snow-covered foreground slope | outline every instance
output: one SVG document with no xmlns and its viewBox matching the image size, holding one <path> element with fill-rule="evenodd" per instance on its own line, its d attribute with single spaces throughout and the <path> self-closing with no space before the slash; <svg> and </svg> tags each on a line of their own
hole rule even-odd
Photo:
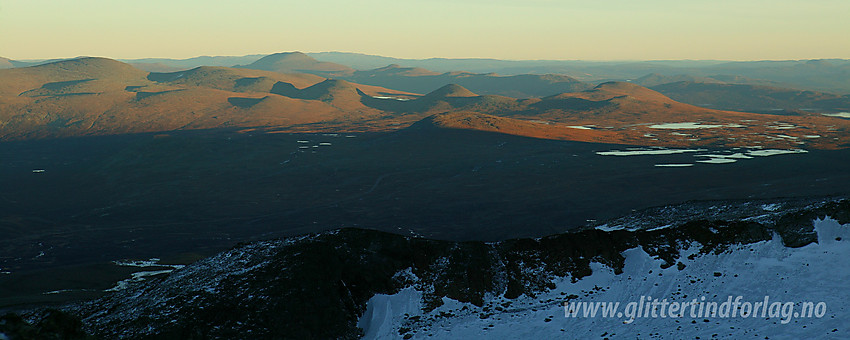
<svg viewBox="0 0 850 340">
<path fill-rule="evenodd" d="M 640 246 L 624 251 L 625 261 L 622 273 L 616 274 L 608 265 L 592 263 L 593 274 L 573 282 L 569 277 L 554 279 L 557 288 L 533 297 L 524 296 L 513 300 L 490 295 L 482 307 L 447 299 L 444 305 L 429 312 L 422 312 L 421 295 L 411 287 L 392 295 L 378 295 L 369 300 L 367 310 L 358 325 L 365 330 L 366 339 L 392 338 L 408 334 L 415 338 L 472 338 L 484 336 L 496 338 L 647 338 L 680 339 L 703 338 L 772 339 L 813 337 L 818 338 L 850 338 L 850 310 L 847 305 L 850 300 L 847 284 L 850 280 L 850 225 L 842 225 L 830 218 L 814 220 L 818 241 L 800 248 L 785 247 L 777 234 L 772 240 L 733 246 L 720 253 L 701 254 L 699 243 L 685 245 L 678 260 L 685 266 L 672 266 L 662 269 L 665 261 L 649 256 Z M 637 314 L 634 308 L 627 310 L 627 303 L 653 300 L 683 303 L 697 301 L 717 302 L 719 315 L 707 316 L 697 308 L 693 317 L 690 305 L 673 313 L 666 312 L 662 318 L 658 305 L 654 318 Z M 581 309 L 577 315 L 566 316 L 564 301 L 577 307 L 579 302 L 621 302 L 614 317 L 603 317 L 601 311 L 594 317 L 584 317 Z M 740 316 L 741 308 L 732 317 L 720 307 L 732 296 L 733 301 L 740 296 L 739 303 L 760 303 L 761 308 L 752 313 L 743 308 L 747 317 Z M 827 309 L 813 311 L 810 318 L 801 316 L 802 302 L 825 303 Z M 765 296 L 775 308 L 763 307 Z M 784 305 L 793 302 L 793 309 Z"/>
<path fill-rule="evenodd" d="M 346 229 L 301 237 L 244 244 L 215 256 L 174 271 L 168 277 L 134 285 L 103 298 L 66 309 L 82 317 L 86 330 L 105 338 L 158 339 L 217 338 L 244 339 L 367 338 L 597 338 L 849 338 L 850 311 L 841 303 L 850 300 L 850 293 L 844 288 L 850 277 L 850 200 L 812 201 L 710 205 L 703 214 L 693 215 L 704 203 L 667 207 L 650 219 L 645 211 L 598 229 L 588 229 L 536 239 L 516 239 L 492 243 L 438 241 L 357 229 Z M 582 303 L 620 303 L 612 317 L 585 317 Z M 812 317 L 797 315 L 808 301 Z M 704 315 L 712 302 L 718 314 Z M 577 312 L 567 317 L 564 302 Z"/>
</svg>

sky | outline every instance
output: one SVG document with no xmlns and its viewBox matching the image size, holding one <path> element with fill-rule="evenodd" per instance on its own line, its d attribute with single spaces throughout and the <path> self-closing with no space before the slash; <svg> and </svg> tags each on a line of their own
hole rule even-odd
<svg viewBox="0 0 850 340">
<path fill-rule="evenodd" d="M 462 57 L 513 59 L 587 60 L 654 60 L 665 59 L 772 60 L 833 58 L 850 58 L 850 45 L 847 36 L 850 31 L 850 0 L 528 0 L 312 0 L 290 1 L 254 0 L 233 1 L 197 0 L 0 0 L 0 56 L 13 59 L 41 59 L 83 56 L 99 56 L 123 59 L 155 57 L 186 58 L 203 55 L 246 55 L 293 51 L 314 52 L 333 51 L 354 52 L 403 58 Z"/>
</svg>

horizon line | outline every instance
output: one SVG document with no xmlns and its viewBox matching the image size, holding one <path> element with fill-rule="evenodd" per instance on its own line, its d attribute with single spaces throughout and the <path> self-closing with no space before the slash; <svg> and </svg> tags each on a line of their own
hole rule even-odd
<svg viewBox="0 0 850 340">
<path fill-rule="evenodd" d="M 119 61 L 137 61 L 148 59 L 186 60 L 200 58 L 266 56 L 274 54 L 300 52 L 308 55 L 313 54 L 331 53 L 350 54 L 365 56 L 415 61 L 434 60 L 442 59 L 447 60 L 483 60 L 498 61 L 521 62 L 668 62 L 672 61 L 717 62 L 773 62 L 796 61 L 839 60 L 850 60 L 850 58 L 832 57 L 806 58 L 795 59 L 791 58 L 785 59 L 705 59 L 683 58 L 679 59 L 671 58 L 647 59 L 513 59 L 490 57 L 422 57 L 416 58 L 398 57 L 358 52 L 328 51 L 311 52 L 295 51 L 284 51 L 280 52 L 237 54 L 220 54 L 216 55 L 206 54 L 198 55 L 190 57 L 157 57 L 153 56 L 139 57 L 116 57 L 97 55 L 84 55 L 69 57 L 25 58 L 13 58 L 0 55 L 0 58 L 5 58 L 13 61 L 32 62 L 68 60 L 89 57 L 95 57 L 111 59 Z"/>
</svg>

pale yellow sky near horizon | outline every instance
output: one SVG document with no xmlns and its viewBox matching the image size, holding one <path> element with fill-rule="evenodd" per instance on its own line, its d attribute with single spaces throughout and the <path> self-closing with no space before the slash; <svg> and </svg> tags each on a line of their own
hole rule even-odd
<svg viewBox="0 0 850 340">
<path fill-rule="evenodd" d="M 416 0 L 412 1 L 364 0 L 356 2 L 337 0 L 290 1 L 249 0 L 243 1 L 154 0 L 138 1 L 116 0 L 0 0 L 0 56 L 13 59 L 44 59 L 87 55 L 124 59 L 153 57 L 186 58 L 203 55 L 236 55 L 259 54 L 298 50 L 306 52 L 345 51 L 405 58 L 468 57 L 516 59 L 610 60 L 705 59 L 734 60 L 765 60 L 850 58 L 850 20 L 850 0 L 643 0 L 536 0 L 518 1 L 496 0 Z"/>
</svg>

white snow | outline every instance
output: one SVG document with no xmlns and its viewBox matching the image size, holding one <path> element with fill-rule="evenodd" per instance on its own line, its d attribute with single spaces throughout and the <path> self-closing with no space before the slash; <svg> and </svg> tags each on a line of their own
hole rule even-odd
<svg viewBox="0 0 850 340">
<path fill-rule="evenodd" d="M 123 260 L 113 261 L 114 264 L 119 266 L 134 267 L 149 267 L 158 266 L 159 258 L 152 258 L 147 260 Z"/>
<path fill-rule="evenodd" d="M 771 212 L 776 211 L 780 208 L 781 208 L 781 204 L 773 203 L 771 204 L 765 204 L 761 205 L 761 207 L 763 210 Z"/>
<path fill-rule="evenodd" d="M 695 164 L 684 163 L 686 164 L 656 164 L 653 166 L 658 167 L 691 167 Z"/>
<path fill-rule="evenodd" d="M 734 163 L 740 159 L 750 159 L 755 158 L 739 152 L 735 153 L 727 154 L 705 154 L 695 155 L 695 157 L 705 157 L 710 158 L 706 160 L 702 160 L 696 161 L 700 163 L 717 164 L 723 164 Z"/>
<path fill-rule="evenodd" d="M 566 127 L 576 129 L 589 130 L 593 130 L 593 128 L 588 126 L 568 126 Z"/>
<path fill-rule="evenodd" d="M 652 228 L 647 230 L 648 231 L 652 231 L 666 229 L 674 226 L 671 224 L 667 224 L 665 225 L 664 225 Z"/>
<path fill-rule="evenodd" d="M 787 154 L 792 154 L 807 153 L 808 151 L 801 149 L 788 150 L 772 149 L 764 149 L 762 150 L 752 150 L 747 152 L 747 155 L 752 156 L 769 156 Z"/>
<path fill-rule="evenodd" d="M 698 152 L 707 151 L 704 149 L 651 149 L 647 150 L 615 150 L 600 152 L 596 152 L 597 155 L 608 156 L 627 156 L 650 155 L 665 155 Z"/>
<path fill-rule="evenodd" d="M 823 115 L 832 117 L 845 118 L 850 118 L 850 112 L 837 112 L 839 113 L 829 114 L 823 114 Z"/>
<path fill-rule="evenodd" d="M 109 289 L 105 290 L 105 292 L 113 292 L 123 290 L 129 287 L 131 283 L 144 281 L 146 277 L 159 275 L 171 273 L 175 269 L 164 269 L 166 270 L 148 271 L 137 272 L 131 274 L 131 278 L 120 281 L 113 287 Z"/>
<path fill-rule="evenodd" d="M 713 164 L 723 164 L 734 163 L 738 161 L 736 159 L 726 158 L 711 158 L 707 160 L 702 160 L 696 161 L 700 163 Z"/>
<path fill-rule="evenodd" d="M 503 310 L 484 313 L 482 308 L 457 301 L 424 314 L 417 303 L 418 293 L 407 289 L 393 295 L 379 295 L 370 300 L 368 309 L 358 324 L 366 330 L 367 338 L 399 338 L 398 327 L 411 327 L 413 338 L 442 339 L 492 338 L 512 339 L 579 338 L 650 338 L 661 339 L 726 338 L 779 339 L 850 338 L 847 283 L 850 277 L 846 254 L 850 253 L 850 225 L 841 225 L 834 219 L 814 220 L 819 242 L 799 248 L 786 248 L 777 235 L 772 240 L 746 245 L 733 245 L 724 252 L 701 254 L 699 244 L 682 244 L 679 259 L 685 266 L 681 271 L 675 266 L 664 269 L 659 268 L 663 261 L 650 256 L 640 247 L 624 250 L 625 265 L 621 274 L 615 275 L 610 268 L 598 263 L 591 263 L 593 274 L 574 282 L 568 277 L 554 279 L 555 289 L 532 298 L 525 296 L 512 300 L 496 297 L 489 298 L 484 305 L 495 306 L 510 302 Z M 736 318 L 704 317 L 691 318 L 689 311 L 682 317 L 650 318 L 638 317 L 631 322 L 622 313 L 611 318 L 566 317 L 562 303 L 568 294 L 576 294 L 576 302 L 621 302 L 620 311 L 625 311 L 625 304 L 641 301 L 642 297 L 681 303 L 704 298 L 708 302 L 723 303 L 730 297 L 742 296 L 744 302 L 757 303 L 768 297 L 770 302 L 793 302 L 794 312 L 800 312 L 803 302 L 826 302 L 827 310 L 821 318 L 807 318 L 788 316 Z M 404 314 L 420 316 L 422 321 L 405 321 Z M 440 312 L 451 312 L 447 317 Z"/>
<path fill-rule="evenodd" d="M 745 126 L 738 124 L 728 124 L 724 125 L 712 124 L 704 124 L 697 122 L 683 122 L 681 123 L 665 123 L 650 125 L 649 128 L 658 129 L 697 129 L 720 128 L 740 128 Z"/>
<path fill-rule="evenodd" d="M 406 98 L 402 98 L 387 96 L 374 96 L 371 98 L 386 100 L 408 101 L 411 99 Z"/>
<path fill-rule="evenodd" d="M 621 226 L 610 226 L 606 223 L 595 227 L 595 229 L 596 229 L 609 232 L 612 231 L 619 230 L 623 230 L 623 227 Z"/>
<path fill-rule="evenodd" d="M 718 158 L 739 159 L 751 159 L 755 157 L 748 156 L 742 153 L 734 153 L 732 154 L 707 154 L 695 155 L 695 157 L 701 157 Z"/>
<path fill-rule="evenodd" d="M 391 295 L 377 294 L 370 299 L 367 304 L 367 309 L 363 316 L 358 320 L 358 327 L 363 329 L 365 335 L 363 339 L 376 339 L 393 338 L 398 335 L 395 325 L 399 323 L 405 314 L 414 315 L 421 314 L 421 304 L 422 294 L 411 287 L 402 290 L 395 294 Z"/>
<path fill-rule="evenodd" d="M 126 260 L 112 261 L 115 265 L 127 267 L 150 268 L 150 267 L 163 268 L 167 268 L 148 271 L 143 271 L 132 273 L 130 278 L 117 282 L 115 286 L 104 291 L 108 292 L 113 292 L 123 290 L 129 287 L 131 283 L 144 281 L 146 277 L 167 274 L 172 272 L 177 269 L 181 269 L 185 265 L 176 265 L 160 264 L 160 258 L 152 258 L 147 260 Z"/>
</svg>

